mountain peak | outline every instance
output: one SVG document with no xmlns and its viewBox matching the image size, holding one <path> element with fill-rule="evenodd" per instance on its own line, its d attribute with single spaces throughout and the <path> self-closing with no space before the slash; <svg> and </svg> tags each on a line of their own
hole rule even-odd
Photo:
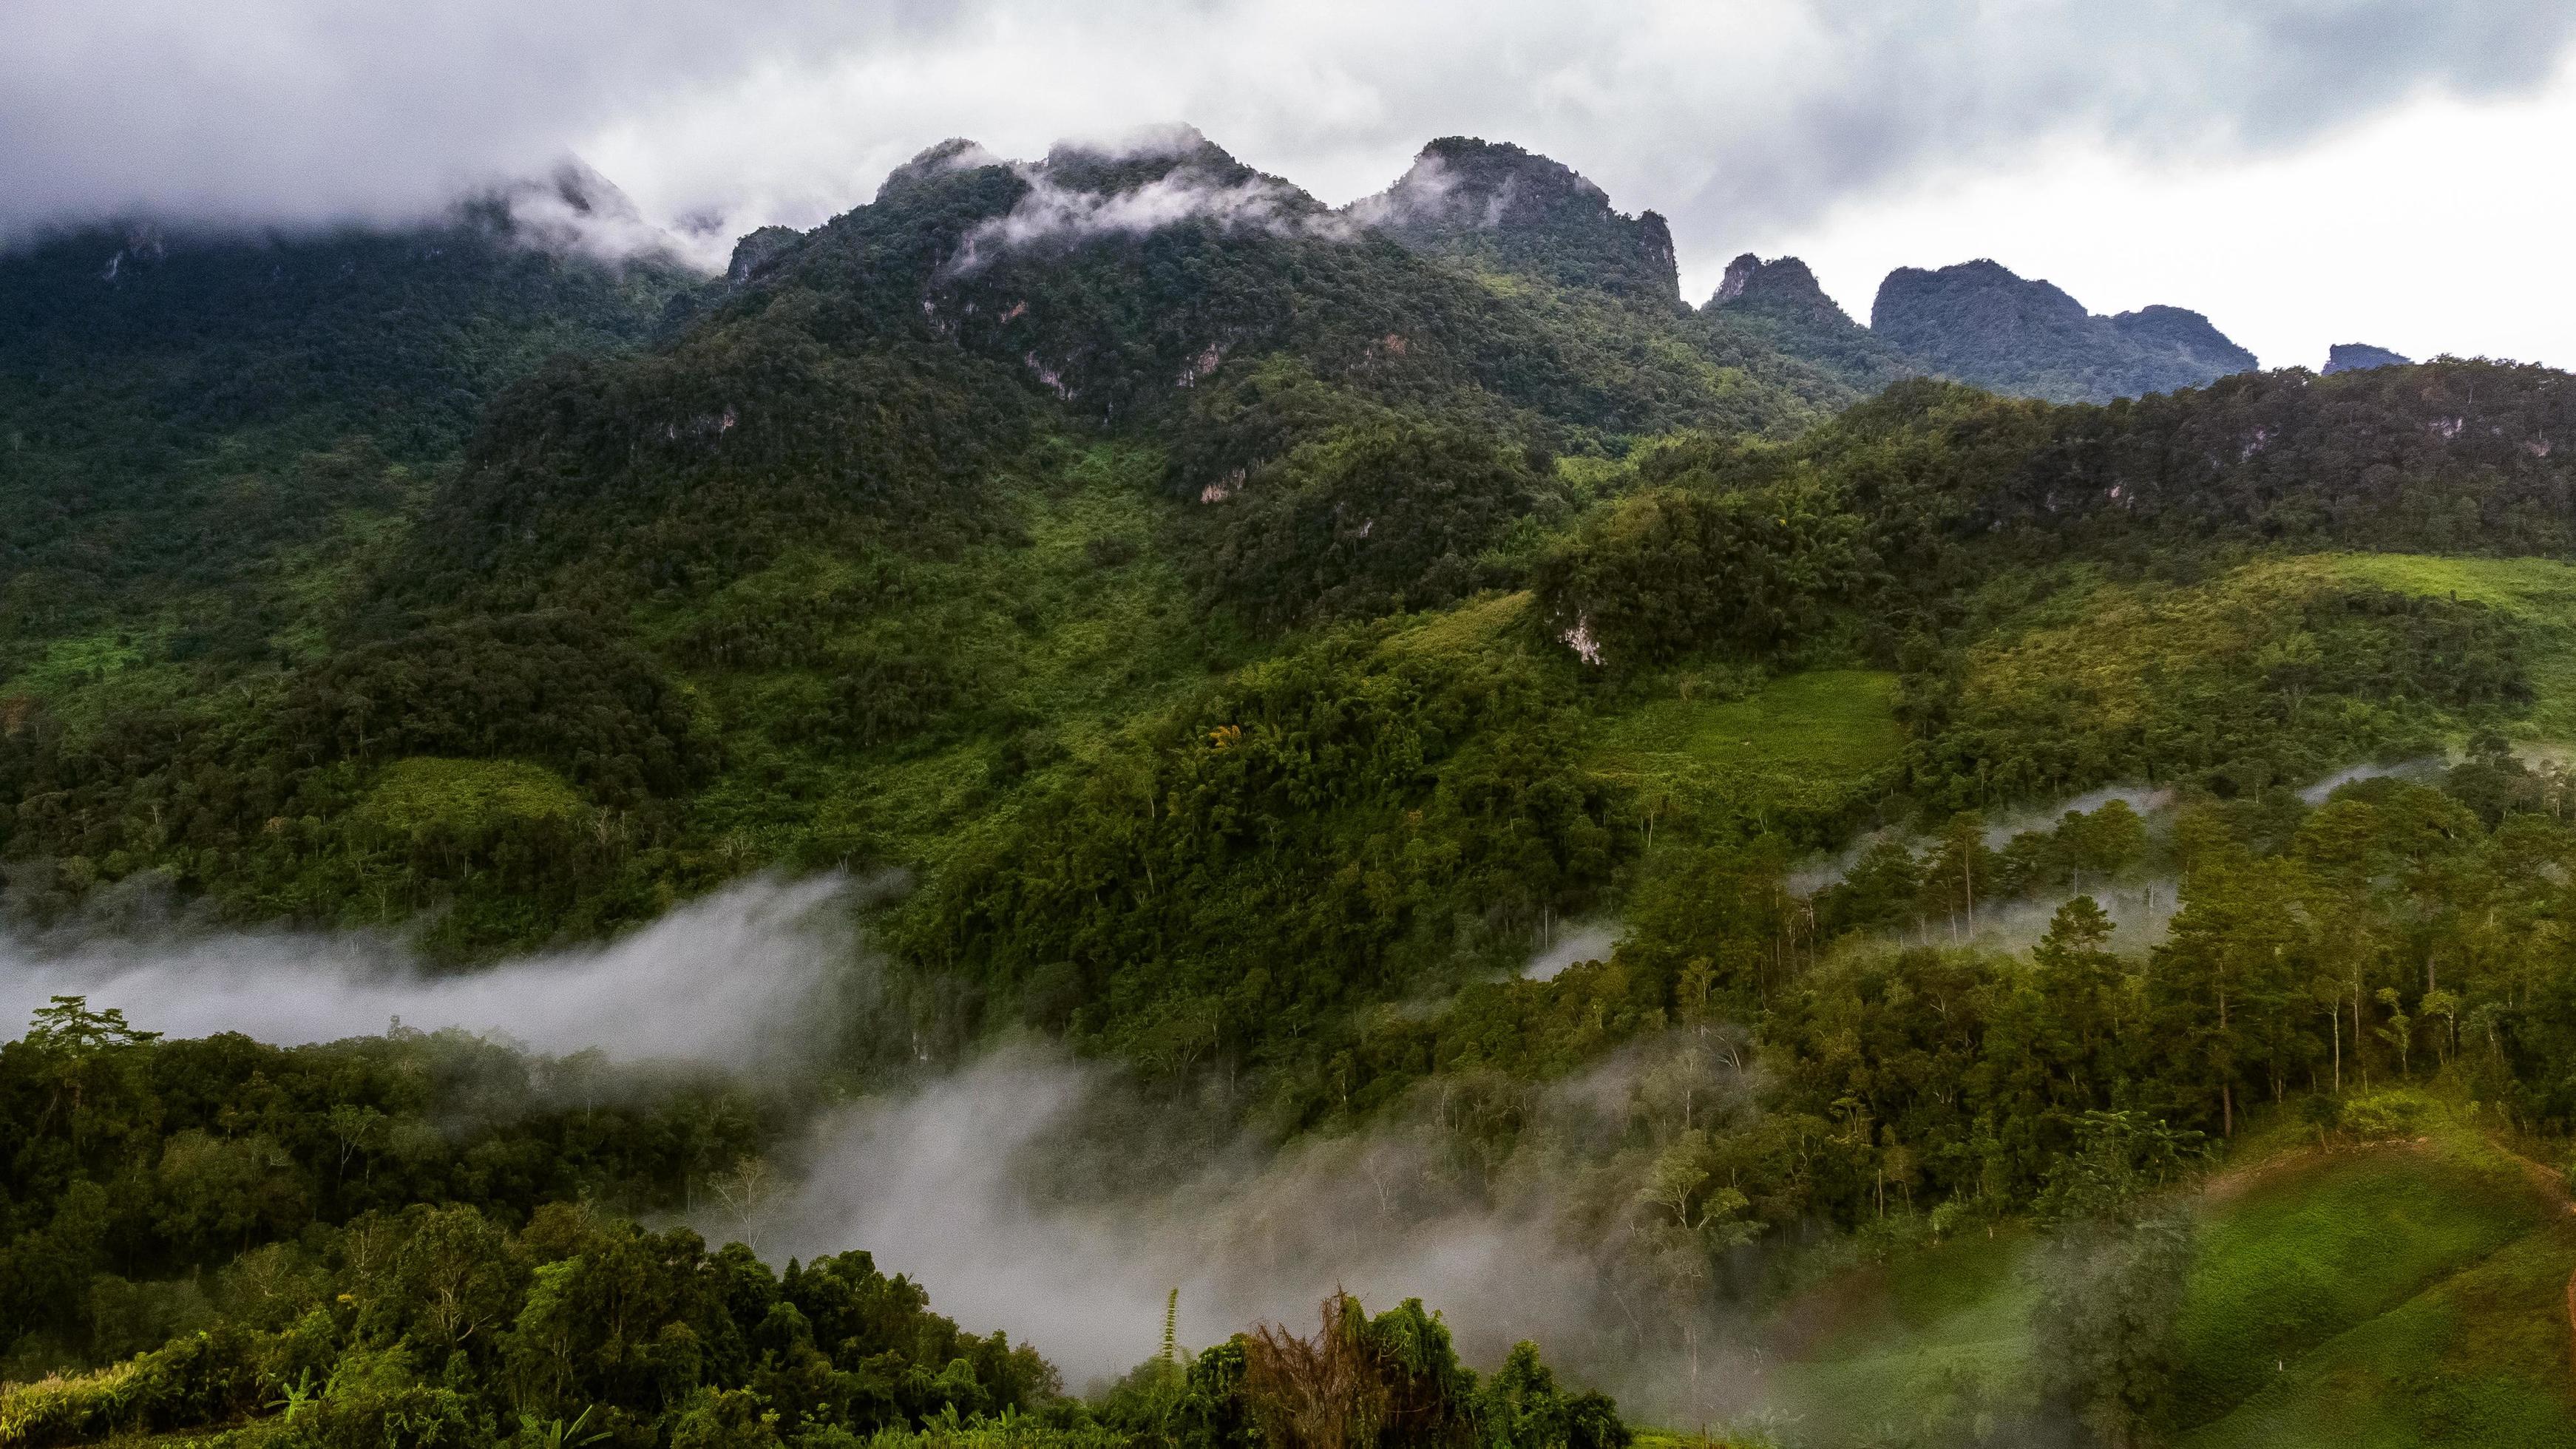
<svg viewBox="0 0 2576 1449">
<path fill-rule="evenodd" d="M 1774 316 L 1849 326 L 1854 325 L 1846 313 L 1823 292 L 1811 269 L 1798 257 L 1784 256 L 1765 262 L 1752 253 L 1744 253 L 1731 261 L 1708 306 L 1737 308 Z"/>
<path fill-rule="evenodd" d="M 2361 343 L 2342 343 L 2332 345 L 2322 372 L 2326 374 L 2373 369 L 2383 367 L 2412 365 L 2412 359 L 2388 349 Z"/>
<path fill-rule="evenodd" d="M 1985 387 L 2056 401 L 2097 401 L 2206 384 L 2218 377 L 2255 368 L 2257 361 L 2196 311 L 2157 305 L 2113 317 L 2091 314 L 2077 299 L 2048 281 L 2023 278 L 1991 259 L 1978 259 L 1934 270 L 1900 267 L 1886 276 L 1873 302 L 1871 329 L 1885 340 L 1961 380 Z"/>
<path fill-rule="evenodd" d="M 623 189 L 577 157 L 567 156 L 547 172 L 498 183 L 460 202 L 456 212 L 467 221 L 533 249 L 563 255 L 582 254 L 611 262 L 643 257 L 686 262 L 706 271 L 716 265 L 705 249 L 649 221 Z"/>
<path fill-rule="evenodd" d="M 1677 263 L 1668 224 L 1651 210 L 1632 216 L 1617 211 L 1602 188 L 1560 162 L 1510 143 L 1452 135 L 1429 142 L 1390 190 L 1353 205 L 1352 216 L 1416 250 L 1481 255 L 1511 270 L 1529 271 L 1557 282 L 1667 303 L 1679 301 Z"/>
<path fill-rule="evenodd" d="M 964 137 L 952 137 L 924 149 L 908 161 L 894 168 L 880 185 L 877 195 L 879 199 L 910 184 L 928 181 L 952 172 L 969 170 L 982 166 L 1004 164 L 1001 158 L 979 143 Z"/>
<path fill-rule="evenodd" d="M 1211 141 L 1195 127 L 1179 123 L 1142 129 L 1111 140 L 1067 140 L 1053 146 L 1038 167 L 1056 186 L 1071 190 L 1109 193 L 1134 189 L 1179 172 L 1187 172 L 1218 186 L 1238 185 L 1262 179 L 1260 174 Z"/>
</svg>

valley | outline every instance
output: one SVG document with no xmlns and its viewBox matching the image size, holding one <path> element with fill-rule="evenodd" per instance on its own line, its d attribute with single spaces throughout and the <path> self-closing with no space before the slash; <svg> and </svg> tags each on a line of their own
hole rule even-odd
<svg viewBox="0 0 2576 1449">
<path fill-rule="evenodd" d="M 756 231 L 717 277 L 662 249 L 604 255 L 484 199 L 411 231 L 76 233 L 0 257 L 0 1000 L 30 1023 L 0 1050 L 0 1443 L 886 1446 L 2576 1443 L 2568 1168 L 2576 1109 L 2574 392 L 2561 371 L 2487 359 L 2267 371 L 2198 313 L 2163 304 L 2108 316 L 1990 261 L 1892 274 L 1862 327 L 1792 258 L 1741 257 L 1705 306 L 1683 301 L 1670 225 L 1521 146 L 1443 137 L 1384 192 L 1335 208 L 1184 129 L 1016 161 L 947 141 L 817 228 Z M 631 219 L 588 177 L 579 215 Z"/>
</svg>

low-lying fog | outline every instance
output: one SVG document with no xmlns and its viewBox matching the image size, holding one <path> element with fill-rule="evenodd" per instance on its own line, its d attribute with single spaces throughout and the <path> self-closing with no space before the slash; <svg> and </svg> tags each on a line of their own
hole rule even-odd
<svg viewBox="0 0 2576 1449">
<path fill-rule="evenodd" d="M 902 1089 L 834 1107 L 751 1189 L 695 1222 L 712 1237 L 746 1240 L 773 1262 L 860 1247 L 928 1287 L 935 1307 L 972 1329 L 1004 1328 L 1060 1363 L 1074 1388 L 1133 1366 L 1157 1348 L 1166 1292 L 1179 1290 L 1181 1340 L 1198 1347 L 1264 1318 L 1305 1326 L 1319 1298 L 1342 1286 L 1377 1308 L 1413 1296 L 1444 1312 L 1471 1360 L 1492 1364 L 1515 1339 L 1535 1338 L 1574 1376 L 1617 1392 L 1633 1411 L 1686 1422 L 1737 1413 L 1760 1402 L 1760 1357 L 1704 1306 L 1677 1308 L 1614 1238 L 1628 1201 L 1637 1163 L 1615 1160 L 1625 1125 L 1682 1081 L 1702 1111 L 1752 1112 L 1753 1083 L 1730 1042 L 1675 1031 L 1553 1086 L 1503 1085 L 1521 1144 L 1504 1159 L 1461 1157 L 1454 1125 L 1468 1087 L 1435 1081 L 1365 1134 L 1313 1137 L 1274 1152 L 1209 1127 L 1210 1115 L 1153 1099 L 1113 1073 L 1038 1042 L 1008 1044 Z M 142 1026 L 182 1037 L 237 1030 L 282 1044 L 374 1034 L 391 1024 L 488 1032 L 550 1055 L 597 1047 L 623 1059 L 692 1058 L 758 1071 L 809 1067 L 850 1014 L 875 1009 L 850 992 L 876 978 L 854 926 L 857 881 L 749 882 L 691 904 L 611 944 L 528 956 L 467 973 L 433 973 L 389 937 L 308 933 L 199 933 L 140 939 L 0 939 L 0 1017 L 23 1021 L 52 994 L 81 994 Z M 2164 880 L 2094 891 L 2118 924 L 2118 946 L 2138 951 L 2162 935 L 2176 892 Z M 1578 922 L 1539 944 L 1521 974 L 1539 978 L 1612 949 L 1616 923 Z M 1983 908 L 1975 935 L 1987 945 L 2026 945 L 2044 929 L 2056 899 Z M 2101 792 L 2027 818 L 2034 828 L 2113 797 Z M 2115 792 L 2152 817 L 2165 802 L 2143 792 Z M 1807 889 L 1840 874 L 1830 860 L 1808 871 Z"/>
<path fill-rule="evenodd" d="M 422 1030 L 453 1026 L 496 1035 L 549 1055 L 597 1047 L 620 1059 L 693 1058 L 742 1067 L 792 1054 L 829 1026 L 828 995 L 855 954 L 847 913 L 831 906 L 854 886 L 843 877 L 796 881 L 757 880 L 682 906 L 651 925 L 605 945 L 527 956 L 474 971 L 435 973 L 391 938 L 353 933 L 180 933 L 144 940 L 91 935 L 58 942 L 0 936 L 0 1019 L 11 1033 L 53 995 L 85 995 L 97 1006 L 120 1008 L 136 1027 L 187 1038 L 234 1030 L 284 1045 L 383 1033 L 395 1019 Z"/>
</svg>

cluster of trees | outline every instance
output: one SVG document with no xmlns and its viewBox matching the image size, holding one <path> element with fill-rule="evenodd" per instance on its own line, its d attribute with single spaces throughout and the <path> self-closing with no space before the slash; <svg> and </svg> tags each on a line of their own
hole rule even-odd
<svg viewBox="0 0 2576 1449">
<path fill-rule="evenodd" d="M 1511 581 L 1510 572 L 1487 555 L 1513 527 L 1542 527 L 1571 506 L 1548 476 L 1553 461 L 1455 427 L 1393 423 L 1337 430 L 1301 445 L 1203 507 L 1216 536 L 1198 549 L 1192 563 L 1207 592 L 1257 625 L 1272 628 L 1320 620 L 1373 617 L 1452 605 L 1484 586 Z"/>
<path fill-rule="evenodd" d="M 653 1232 L 612 1214 L 749 1200 L 767 1171 L 752 1155 L 782 1132 L 795 1106 L 723 1079 L 651 1077 L 585 1057 L 546 1061 L 460 1034 L 412 1032 L 283 1050 L 236 1036 L 165 1041 L 77 998 L 59 998 L 0 1051 L 0 1104 L 11 1145 L 0 1186 L 0 1376 L 0 1435 L 16 1445 L 70 1444 L 121 1433 L 216 1428 L 247 1444 L 859 1444 L 888 1432 L 1066 1445 L 1420 1444 L 1621 1449 L 1629 1435 L 1606 1397 L 1562 1389 L 1526 1343 L 1488 1379 L 1459 1364 L 1445 1325 L 1412 1301 L 1372 1319 L 1338 1297 L 1311 1340 L 1265 1326 L 1185 1362 L 1167 1346 L 1094 1406 L 1067 1399 L 1055 1369 L 1000 1333 L 978 1336 L 931 1311 L 924 1290 L 854 1250 L 774 1270 L 739 1243 L 713 1250 L 685 1227 Z"/>
<path fill-rule="evenodd" d="M 906 957 L 1044 1025 L 1168 1075 L 1302 1057 L 1355 1004 L 1499 962 L 1542 917 L 1579 909 L 1608 882 L 1614 858 L 1603 787 L 1581 773 L 1559 699 L 1572 682 L 1525 655 L 1443 650 L 1379 625 L 1346 627 L 1280 658 L 1244 670 L 1170 711 L 1094 768 L 1044 782 L 1012 811 L 975 828 L 889 924 Z"/>
<path fill-rule="evenodd" d="M 1481 1376 L 1458 1359 L 1447 1324 L 1414 1299 L 1371 1317 L 1357 1299 L 1338 1291 L 1320 1303 L 1318 1329 L 1303 1336 L 1283 1325 L 1266 1324 L 1185 1360 L 1173 1350 L 1168 1329 L 1164 1354 L 1141 1365 L 1112 1389 L 1100 1407 L 1100 1418 L 1132 1444 L 1187 1449 L 1227 1449 L 1255 1445 L 1341 1446 L 1347 1449 L 1427 1445 L 1472 1449 L 1626 1449 L 1634 1437 L 1607 1395 L 1562 1388 L 1531 1342 L 1519 1343 L 1494 1373 Z"/>
<path fill-rule="evenodd" d="M 1038 1411 L 1061 1396 L 1056 1372 L 1028 1347 L 959 1331 L 907 1278 L 882 1274 L 864 1251 L 823 1257 L 776 1272 L 739 1244 L 712 1251 L 688 1229 L 654 1232 L 602 1217 L 578 1203 L 552 1202 L 514 1228 L 473 1206 L 414 1204 L 245 1253 L 214 1277 L 203 1326 L 101 1373 L 10 1388 L 0 1404 L 16 1444 L 72 1443 L 122 1431 L 228 1426 L 261 1414 L 233 1442 L 301 1446 L 421 1444 L 855 1445 L 877 1431 Z"/>
<path fill-rule="evenodd" d="M 1463 1148 L 1499 1163 L 1540 1110 L 1525 1082 L 1543 1082 L 1673 1029 L 1768 1081 L 1764 1093 L 1709 1085 L 1693 1134 L 1658 1128 L 1640 1142 L 1684 1150 L 1691 1189 L 1739 1193 L 1732 1217 L 1766 1231 L 1797 1232 L 1820 1217 L 1857 1227 L 1907 1213 L 1945 1222 L 2030 1210 L 2082 1144 L 2089 1113 L 2125 1112 L 2165 1130 L 2225 1141 L 2255 1108 L 2308 1100 L 2323 1123 L 2374 1091 L 2447 1073 L 2530 1132 L 2565 1132 L 2576 1114 L 2564 1053 L 2576 1023 L 2576 979 L 2562 936 L 2576 797 L 2561 773 L 2526 769 L 2492 738 L 2435 786 L 2387 776 L 2347 785 L 2316 807 L 2279 788 L 2229 800 L 2190 789 L 2157 830 L 2122 800 L 1992 845 L 1982 819 L 1963 813 L 1926 841 L 1881 837 L 1831 886 L 1801 897 L 1774 846 L 1688 850 L 1629 903 L 1629 931 L 1610 955 L 1552 977 L 1472 985 L 1436 1014 L 1379 1022 L 1339 1044 L 1315 1089 L 1317 1116 L 1372 1114 L 1435 1082 L 1445 1101 L 1486 1103 L 1455 1117 Z M 2142 955 L 2115 951 L 2107 902 L 2172 924 L 2164 940 Z M 2050 919 L 2026 954 L 1996 940 L 2036 912 Z"/>
<path fill-rule="evenodd" d="M 2341 583 L 2321 571 L 2258 566 L 2192 587 L 2080 587 L 2023 615 L 2022 625 L 1944 650 L 1916 641 L 1901 701 L 1911 735 L 1904 763 L 1912 793 L 1933 811 L 2066 796 L 2112 782 L 2195 783 L 2220 793 L 2243 794 L 2316 780 L 2357 757 L 2392 759 L 2439 752 L 2441 735 L 2461 724 L 2500 721 L 2528 706 L 2532 694 L 2517 623 L 2486 606 Z"/>
<path fill-rule="evenodd" d="M 784 1131 L 798 1104 L 715 1076 L 671 1078 L 611 1067 L 593 1054 L 557 1060 L 531 1058 L 461 1033 L 407 1030 L 327 1045 L 277 1048 L 235 1034 L 173 1042 L 131 1029 L 119 1014 L 69 997 L 38 1013 L 24 1036 L 0 1046 L 0 1114 L 9 1147 L 0 1167 L 0 1362 L 117 1358 L 204 1323 L 210 1304 L 198 1283 L 245 1251 L 434 1202 L 519 1223 L 543 1203 L 586 1198 L 636 1211 L 685 1207 Z"/>
</svg>

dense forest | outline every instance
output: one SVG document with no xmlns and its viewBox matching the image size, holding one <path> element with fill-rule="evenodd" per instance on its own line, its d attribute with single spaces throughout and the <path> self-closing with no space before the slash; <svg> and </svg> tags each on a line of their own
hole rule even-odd
<svg viewBox="0 0 2576 1449">
<path fill-rule="evenodd" d="M 0 1447 L 180 1433 L 262 1443 L 1624 1445 L 1648 1421 L 1724 1443 L 2231 1442 L 2348 1323 L 2325 1311 L 2227 1339 L 2210 1304 L 2254 1228 L 2220 1216 L 2256 1163 L 2360 1163 L 2410 1141 L 2494 1191 L 2559 1192 L 2576 1118 L 2576 794 L 2561 749 L 2576 729 L 2576 507 L 2565 374 L 2491 360 L 2264 372 L 2194 312 L 2103 317 L 1988 263 L 1893 277 L 1864 329 L 1793 259 L 1740 258 L 1706 307 L 1682 303 L 1666 224 L 1517 146 L 1444 138 L 1386 193 L 1336 211 L 1188 132 L 1017 165 L 946 142 L 818 229 L 754 233 L 723 277 L 552 252 L 488 207 L 415 232 L 257 240 L 84 233 L 1 260 L 0 908 L 31 956 L 126 924 L 389 933 L 436 972 L 599 939 L 761 873 L 848 872 L 868 981 L 826 1059 L 768 1072 L 544 1053 L 446 1028 L 298 1045 L 153 1035 L 149 1001 L 61 994 L 0 1052 Z M 1383 1214 L 1520 1223 L 1601 1290 L 1599 1322 L 1471 1364 L 1484 1326 L 1335 1292 L 1315 1325 L 1262 1321 L 1088 1385 L 849 1242 L 802 1262 L 720 1245 L 833 1108 L 936 1080 L 1008 1040 L 1089 1063 L 1133 1105 L 1087 1126 L 1139 1169 L 1085 1201 L 1135 1204 L 1206 1157 L 1416 1143 L 1372 1181 Z M 1992 1300 L 2029 1332 L 2008 1362 L 1778 1419 L 1830 1305 L 1980 1251 L 2015 1255 Z M 2451 1405 L 2393 1348 L 2377 1369 L 2410 1422 L 2576 1424 L 2566 1387 Z M 2564 1365 L 2563 1331 L 2512 1359 Z"/>
</svg>

